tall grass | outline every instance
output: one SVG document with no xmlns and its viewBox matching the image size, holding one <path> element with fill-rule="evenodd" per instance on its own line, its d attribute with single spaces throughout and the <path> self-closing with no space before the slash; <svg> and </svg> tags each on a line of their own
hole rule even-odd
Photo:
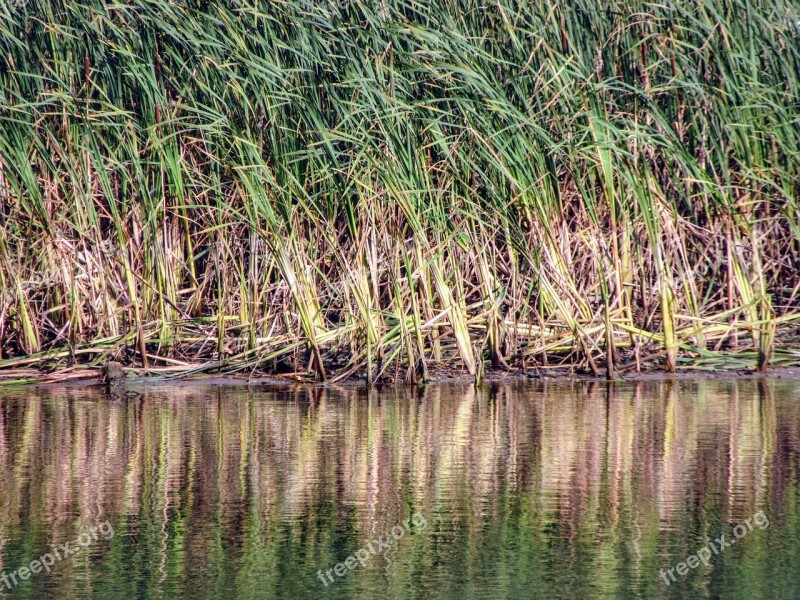
<svg viewBox="0 0 800 600">
<path fill-rule="evenodd" d="M 311 370 L 324 380 L 349 376 L 425 378 L 431 366 L 457 365 L 478 378 L 485 366 L 566 364 L 611 376 L 654 362 L 672 370 L 684 363 L 713 366 L 722 352 L 741 365 L 786 364 L 800 360 L 793 346 L 799 322 L 800 221 L 800 3 L 789 0 L 571 2 L 493 0 L 381 1 L 23 0 L 0 3 L 0 353 L 0 367 L 43 366 L 58 368 L 119 358 L 147 367 L 200 370 Z"/>
</svg>

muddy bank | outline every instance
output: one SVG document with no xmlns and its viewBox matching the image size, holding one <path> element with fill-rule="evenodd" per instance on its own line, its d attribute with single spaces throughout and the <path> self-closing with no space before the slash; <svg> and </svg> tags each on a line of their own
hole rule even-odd
<svg viewBox="0 0 800 600">
<path fill-rule="evenodd" d="M 333 383 L 316 380 L 311 373 L 293 373 L 277 375 L 213 374 L 185 375 L 178 371 L 168 372 L 145 373 L 140 369 L 122 367 L 110 380 L 105 368 L 77 368 L 51 373 L 30 369 L 0 372 L 0 388 L 10 386 L 54 387 L 58 386 L 103 387 L 134 389 L 154 385 L 186 386 L 205 385 L 279 386 L 291 385 L 326 386 L 359 386 L 367 384 L 364 378 L 353 377 Z M 652 370 L 628 373 L 611 379 L 587 373 L 580 373 L 569 367 L 539 367 L 530 369 L 490 370 L 483 376 L 482 383 L 505 382 L 546 379 L 550 380 L 563 379 L 601 382 L 605 381 L 626 382 L 664 380 L 753 379 L 768 378 L 800 378 L 800 367 L 774 367 L 761 374 L 754 369 L 701 369 L 686 367 L 672 374 L 662 370 Z M 465 384 L 475 383 L 475 378 L 458 369 L 441 368 L 434 371 L 426 382 L 412 385 L 452 383 Z M 378 387 L 408 384 L 400 377 L 373 383 Z"/>
</svg>

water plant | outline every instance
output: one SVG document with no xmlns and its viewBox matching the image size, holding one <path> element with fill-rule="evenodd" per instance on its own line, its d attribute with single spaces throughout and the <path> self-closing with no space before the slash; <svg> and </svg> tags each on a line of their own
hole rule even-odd
<svg viewBox="0 0 800 600">
<path fill-rule="evenodd" d="M 426 379 L 430 368 L 451 366 L 477 376 L 489 362 L 496 367 L 565 364 L 610 377 L 654 363 L 666 368 L 796 364 L 800 259 L 800 5 L 794 0 L 708 0 L 693 2 L 457 0 L 320 0 L 28 0 L 0 5 L 0 369 L 64 370 L 122 360 L 150 372 L 309 371 L 327 381 L 346 377 Z"/>
</svg>

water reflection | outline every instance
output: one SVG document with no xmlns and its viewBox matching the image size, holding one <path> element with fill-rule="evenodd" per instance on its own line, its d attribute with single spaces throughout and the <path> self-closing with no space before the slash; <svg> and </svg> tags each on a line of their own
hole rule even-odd
<svg viewBox="0 0 800 600">
<path fill-rule="evenodd" d="M 253 390 L 233 387 L 153 388 L 125 401 L 112 401 L 88 389 L 0 391 L 0 571 L 12 571 L 108 518 L 117 534 L 9 590 L 0 581 L 0 596 L 26 598 L 206 598 L 366 598 L 693 597 L 800 598 L 800 534 L 798 472 L 800 465 L 800 382 L 695 380 L 612 384 L 585 382 L 492 384 L 478 390 L 464 384 L 368 392 L 358 387 Z M 658 576 L 659 568 L 671 567 L 761 509 L 769 516 L 770 528 L 753 531 L 729 549 L 667 587 Z M 316 571 L 329 569 L 418 511 L 429 525 L 325 588 Z"/>
</svg>

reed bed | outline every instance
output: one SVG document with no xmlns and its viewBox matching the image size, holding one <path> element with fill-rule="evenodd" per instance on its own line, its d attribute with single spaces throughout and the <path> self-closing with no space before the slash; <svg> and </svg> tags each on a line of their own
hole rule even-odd
<svg viewBox="0 0 800 600">
<path fill-rule="evenodd" d="M 706 0 L 702 2 L 447 0 L 320 1 L 312 0 L 14 0 L 0 5 L 0 369 L 75 370 L 117 360 L 151 373 L 191 374 L 226 371 L 311 373 L 321 381 L 346 378 L 423 380 L 445 368 L 480 378 L 487 369 L 563 365 L 610 377 L 645 368 L 759 368 L 800 364 L 800 219 L 800 3 L 793 0 Z"/>
</svg>

